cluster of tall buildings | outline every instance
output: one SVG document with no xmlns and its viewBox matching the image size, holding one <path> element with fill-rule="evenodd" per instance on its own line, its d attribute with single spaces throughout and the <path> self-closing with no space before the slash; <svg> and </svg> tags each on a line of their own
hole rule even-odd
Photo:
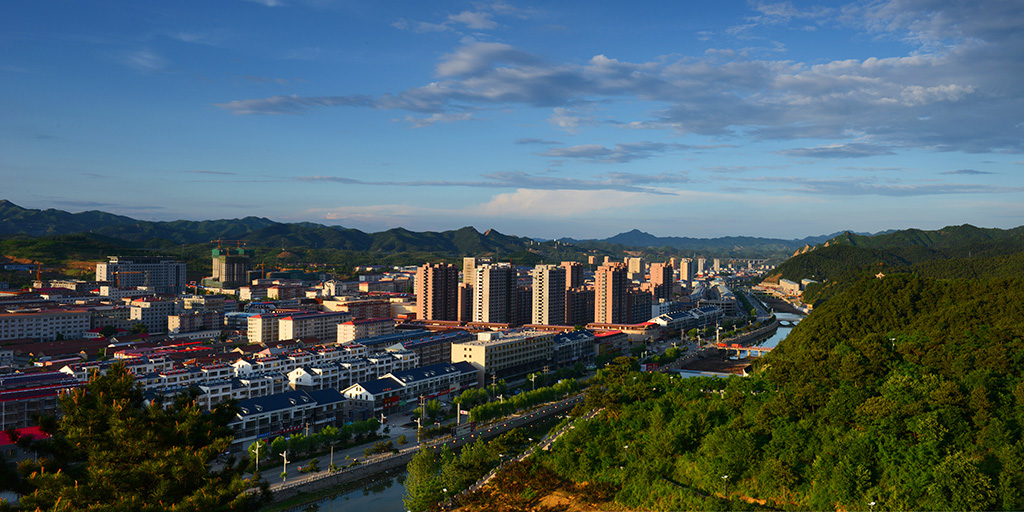
<svg viewBox="0 0 1024 512">
<path fill-rule="evenodd" d="M 675 281 L 674 269 L 671 263 L 654 263 L 649 266 L 639 258 L 630 258 L 623 262 L 606 262 L 594 271 L 592 279 L 586 279 L 590 273 L 580 262 L 566 261 L 558 265 L 542 264 L 526 271 L 507 263 L 494 262 L 488 258 L 464 257 L 461 275 L 456 265 L 442 263 L 422 265 L 416 273 L 417 319 L 516 325 L 585 325 L 590 323 L 621 324 L 642 322 L 651 318 L 651 305 L 672 300 Z"/>
</svg>

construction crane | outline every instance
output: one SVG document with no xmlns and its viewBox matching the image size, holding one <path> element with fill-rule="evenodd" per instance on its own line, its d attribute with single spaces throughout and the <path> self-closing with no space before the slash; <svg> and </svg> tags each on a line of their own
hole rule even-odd
<svg viewBox="0 0 1024 512">
<path fill-rule="evenodd" d="M 57 268 L 43 268 L 40 264 L 36 264 L 36 281 L 35 285 L 42 289 L 43 285 L 41 278 L 41 273 L 44 271 L 58 271 L 63 269 Z"/>
<path fill-rule="evenodd" d="M 240 248 L 246 244 L 246 240 L 237 240 L 219 239 L 211 240 L 210 243 L 218 243 L 218 250 L 222 249 L 222 244 L 229 244 L 234 243 L 236 244 L 236 248 Z"/>
<path fill-rule="evenodd" d="M 115 275 L 116 282 L 116 286 L 119 290 L 121 287 L 120 278 L 121 274 L 141 274 L 145 273 L 147 278 L 147 286 L 148 282 L 149 273 L 142 271 L 126 271 L 116 270 L 110 273 Z"/>
<path fill-rule="evenodd" d="M 36 264 L 36 281 L 41 281 L 41 273 L 44 271 L 55 271 L 60 270 L 62 269 L 56 268 L 43 268 L 40 264 Z"/>
</svg>

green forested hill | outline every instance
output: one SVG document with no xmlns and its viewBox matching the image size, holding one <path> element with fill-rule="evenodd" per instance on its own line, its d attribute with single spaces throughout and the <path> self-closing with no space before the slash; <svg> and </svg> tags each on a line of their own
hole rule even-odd
<svg viewBox="0 0 1024 512">
<path fill-rule="evenodd" d="M 628 373 L 617 367 L 602 371 L 602 386 L 594 387 L 590 405 L 607 407 L 599 418 L 576 426 L 541 460 L 563 477 L 612 486 L 620 503 L 629 508 L 651 510 L 751 508 L 739 498 L 766 500 L 768 507 L 821 510 L 866 510 L 868 502 L 877 502 L 877 510 L 1022 510 L 1024 501 L 1024 279 L 929 279 L 909 274 L 859 279 L 807 318 L 762 363 L 752 378 L 674 380 L 663 374 Z M 715 498 L 725 490 L 734 504 Z"/>
<path fill-rule="evenodd" d="M 966 225 L 949 227 L 934 231 L 906 230 L 870 237 L 846 233 L 832 239 L 826 244 L 794 256 L 778 267 L 764 280 L 774 282 L 781 278 L 797 281 L 804 279 L 815 279 L 819 284 L 811 285 L 804 294 L 804 301 L 819 305 L 859 277 L 879 273 L 909 272 L 939 278 L 1007 277 L 1018 275 L 1024 268 L 1014 264 L 1024 251 L 1024 227 L 1008 230 L 986 229 Z"/>
<path fill-rule="evenodd" d="M 159 222 L 145 221 L 94 211 L 73 214 L 57 210 L 35 210 L 22 208 L 6 200 L 0 200 L 0 237 L 41 237 L 83 234 L 132 243 L 138 246 L 161 247 L 208 243 L 216 239 L 245 240 L 249 247 L 299 247 L 380 253 L 425 252 L 448 255 L 491 254 L 508 254 L 523 250 L 531 243 L 530 239 L 505 235 L 491 229 L 482 234 L 472 227 L 440 232 L 413 232 L 400 227 L 377 233 L 366 233 L 356 229 L 310 223 L 280 223 L 264 218 L 251 216 L 240 219 Z"/>
<path fill-rule="evenodd" d="M 948 226 L 939 230 L 929 231 L 914 229 L 901 230 L 890 233 L 873 236 L 866 236 L 854 234 L 847 232 L 832 239 L 830 242 L 868 248 L 925 247 L 936 249 L 946 249 L 961 250 L 974 245 L 995 241 L 1015 238 L 1019 240 L 1024 237 L 1024 227 L 1019 227 L 1008 230 L 981 228 L 966 224 L 958 226 Z"/>
</svg>

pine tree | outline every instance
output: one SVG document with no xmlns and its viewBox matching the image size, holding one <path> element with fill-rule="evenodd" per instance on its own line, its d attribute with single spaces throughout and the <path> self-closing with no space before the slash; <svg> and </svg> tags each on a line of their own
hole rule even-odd
<svg viewBox="0 0 1024 512">
<path fill-rule="evenodd" d="M 421 445 L 419 450 L 413 457 L 407 465 L 408 475 L 405 482 L 406 494 L 403 500 L 406 509 L 415 512 L 421 512 L 432 509 L 442 498 L 441 464 L 438 455 L 424 445 Z"/>
<path fill-rule="evenodd" d="M 236 465 L 232 459 L 219 470 L 210 468 L 214 459 L 229 448 L 232 439 L 229 427 L 233 406 L 220 407 L 211 413 L 205 412 L 188 396 L 167 407 L 158 402 L 147 404 L 135 378 L 122 363 L 115 363 L 106 375 L 95 374 L 86 386 L 61 396 L 60 400 L 64 415 L 55 431 L 48 450 L 54 457 L 39 459 L 40 468 L 28 476 L 28 484 L 34 491 L 20 499 L 24 510 L 82 510 L 191 511 L 244 510 L 253 508 L 259 496 L 245 493 L 252 483 L 242 478 L 242 465 Z"/>
</svg>

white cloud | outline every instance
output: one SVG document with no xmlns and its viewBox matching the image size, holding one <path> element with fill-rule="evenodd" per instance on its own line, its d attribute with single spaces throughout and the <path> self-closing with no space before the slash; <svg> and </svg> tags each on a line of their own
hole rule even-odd
<svg viewBox="0 0 1024 512">
<path fill-rule="evenodd" d="M 557 107 L 552 110 L 552 114 L 547 120 L 551 125 L 568 133 L 577 133 L 580 126 L 593 123 L 589 119 L 581 116 L 569 109 L 561 107 Z"/>
<path fill-rule="evenodd" d="M 856 158 L 896 154 L 889 148 L 872 144 L 860 143 L 852 143 L 848 144 L 835 144 L 823 146 L 807 148 L 797 148 L 779 152 L 789 156 L 821 158 Z"/>
<path fill-rule="evenodd" d="M 253 3 L 257 3 L 269 7 L 276 7 L 288 5 L 278 0 L 245 0 Z"/>
<path fill-rule="evenodd" d="M 489 71 L 501 63 L 526 64 L 531 64 L 540 60 L 505 43 L 492 43 L 472 41 L 457 48 L 455 52 L 445 55 L 436 68 L 437 75 L 441 77 L 469 77 L 478 76 Z"/>
<path fill-rule="evenodd" d="M 448 123 L 467 120 L 472 118 L 472 113 L 467 112 L 465 113 L 458 113 L 448 114 L 436 113 L 426 118 L 419 118 L 412 116 L 405 116 L 404 121 L 410 124 L 412 128 L 419 128 L 428 127 L 438 123 Z"/>
<path fill-rule="evenodd" d="M 472 29 L 479 30 L 495 29 L 498 25 L 492 18 L 491 13 L 481 12 L 464 11 L 456 15 L 449 15 L 447 20 L 454 22 L 463 24 Z"/>
<path fill-rule="evenodd" d="M 594 191 L 590 190 L 551 190 L 519 189 L 514 192 L 495 195 L 488 202 L 471 208 L 474 214 L 499 217 L 504 216 L 542 218 L 579 216 L 599 211 L 620 209 L 627 204 L 640 202 L 651 204 L 652 196 L 640 193 L 611 190 Z M 667 196 L 669 201 L 675 201 L 674 196 Z"/>
<path fill-rule="evenodd" d="M 441 24 L 437 24 L 413 20 L 401 19 L 391 24 L 392 27 L 402 30 L 407 30 L 420 33 L 442 32 L 451 30 L 450 25 L 442 23 Z"/>
<path fill-rule="evenodd" d="M 167 61 L 161 56 L 149 49 L 144 49 L 124 54 L 121 59 L 124 64 L 141 71 L 159 71 L 164 69 L 167 65 Z"/>
<path fill-rule="evenodd" d="M 538 155 L 557 158 L 580 158 L 593 161 L 623 163 L 652 157 L 658 154 L 690 149 L 688 145 L 644 141 L 633 143 L 620 143 L 611 148 L 599 145 L 580 145 L 562 148 L 552 148 Z"/>
<path fill-rule="evenodd" d="M 321 106 L 359 106 L 434 114 L 460 114 L 469 109 L 521 105 L 553 109 L 548 123 L 571 134 L 597 123 L 719 137 L 745 136 L 758 140 L 826 139 L 855 150 L 848 140 L 870 140 L 879 147 L 973 152 L 1024 151 L 1019 125 L 1024 113 L 1019 77 L 1024 75 L 1024 36 L 1011 28 L 1024 26 L 1024 5 L 1019 2 L 995 2 L 984 10 L 963 4 L 920 3 L 912 0 L 890 0 L 845 10 L 840 18 L 833 12 L 795 7 L 790 3 L 756 3 L 757 24 L 792 20 L 839 20 L 862 31 L 925 42 L 902 56 L 837 60 L 823 63 L 751 58 L 748 51 L 713 51 L 700 56 L 663 58 L 650 62 L 629 62 L 601 53 L 583 62 L 553 63 L 506 43 L 465 40 L 436 64 L 436 82 L 382 96 L 279 97 L 233 101 L 217 105 L 237 113 L 298 113 Z M 595 120 L 587 111 L 621 100 L 644 105 L 646 112 L 633 109 L 624 118 Z M 492 13 L 479 6 L 476 13 Z"/>
</svg>

